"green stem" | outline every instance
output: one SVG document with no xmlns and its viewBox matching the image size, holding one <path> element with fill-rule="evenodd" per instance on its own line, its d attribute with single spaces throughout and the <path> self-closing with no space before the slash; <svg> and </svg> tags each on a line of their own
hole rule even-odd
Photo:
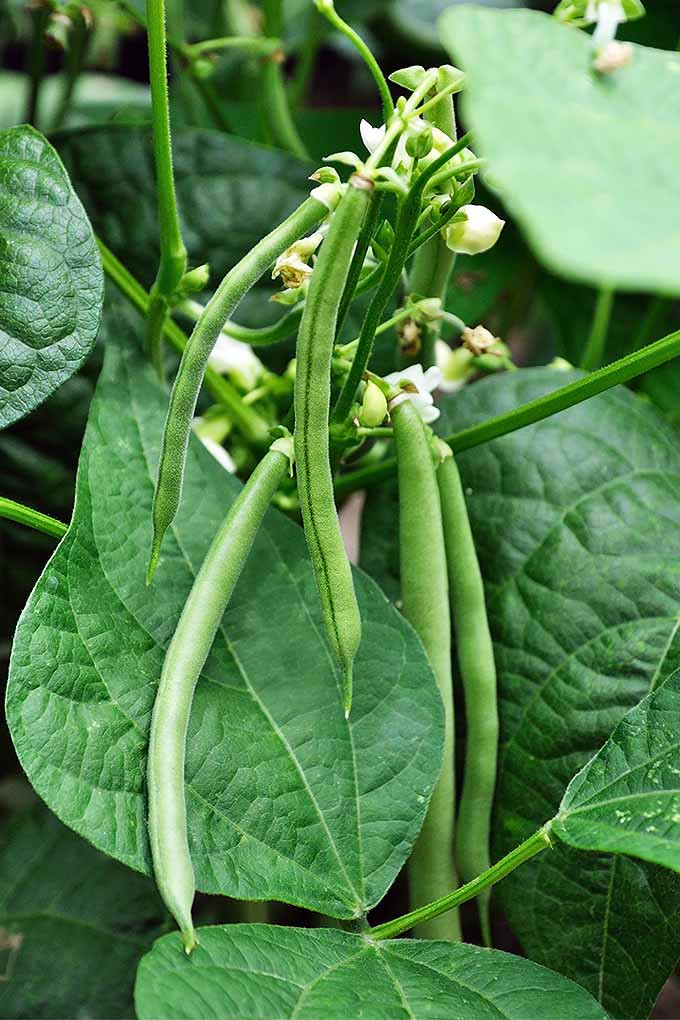
<svg viewBox="0 0 680 1020">
<path fill-rule="evenodd" d="M 38 107 L 40 91 L 45 71 L 45 44 L 44 35 L 49 19 L 49 9 L 44 5 L 30 11 L 32 22 L 32 31 L 27 60 L 27 68 L 29 80 L 29 87 L 26 112 L 26 122 L 38 128 Z"/>
<path fill-rule="evenodd" d="M 424 823 L 409 862 L 410 905 L 421 907 L 457 884 L 453 858 L 455 807 L 454 707 L 451 668 L 451 636 L 445 548 L 440 502 L 429 438 L 418 411 L 410 400 L 402 395 L 392 402 L 392 417 L 397 454 L 399 486 L 399 551 L 403 613 L 421 639 L 438 686 L 444 709 L 444 734 L 442 768 L 429 803 Z M 418 926 L 417 937 L 460 939 L 458 917 L 444 919 L 426 919 Z"/>
<path fill-rule="evenodd" d="M 202 99 L 208 112 L 209 113 L 216 128 L 224 133 L 232 133 L 232 127 L 219 101 L 219 97 L 215 89 L 213 82 L 191 74 L 191 80 Z"/>
<path fill-rule="evenodd" d="M 270 55 L 281 49 L 281 40 L 277 38 L 250 36 L 223 36 L 189 44 L 185 44 L 179 47 L 181 54 L 190 61 L 205 53 L 217 52 L 221 50 L 237 50 L 249 55 L 264 56 Z"/>
<path fill-rule="evenodd" d="M 604 356 L 606 341 L 610 322 L 614 296 L 614 291 L 610 288 L 601 288 L 598 292 L 588 341 L 582 357 L 581 368 L 586 371 L 592 371 L 600 367 Z"/>
<path fill-rule="evenodd" d="M 441 504 L 448 573 L 450 602 L 452 608 L 460 677 L 464 691 L 466 724 L 464 772 L 455 840 L 456 861 L 462 880 L 466 883 L 489 868 L 491 818 L 496 781 L 499 726 L 497 704 L 497 683 L 492 640 L 489 629 L 482 578 L 458 469 L 454 457 L 447 451 L 437 473 Z M 486 890 L 479 896 L 478 903 L 483 936 L 486 945 L 491 946 L 489 915 L 490 891 Z"/>
<path fill-rule="evenodd" d="M 445 299 L 447 286 L 455 261 L 455 255 L 447 246 L 441 235 L 438 231 L 416 250 L 409 278 L 409 286 L 412 292 L 420 296 Z M 455 142 L 457 134 L 453 101 L 451 94 L 443 97 L 426 111 L 426 120 L 445 133 Z M 421 352 L 418 359 L 426 369 L 435 364 L 435 346 L 440 330 L 438 322 L 422 326 Z"/>
<path fill-rule="evenodd" d="M 62 91 L 58 108 L 52 126 L 52 131 L 58 131 L 62 126 L 70 107 L 76 83 L 81 72 L 87 50 L 90 34 L 85 19 L 79 10 L 71 15 L 73 22 L 73 27 L 70 34 L 63 79 Z"/>
<path fill-rule="evenodd" d="M 680 329 L 643 349 L 632 353 L 566 386 L 449 437 L 446 441 L 455 454 L 528 426 L 558 413 L 670 361 L 680 354 Z M 336 482 L 336 495 L 341 496 L 392 477 L 396 471 L 396 460 L 391 459 L 342 476 Z"/>
<path fill-rule="evenodd" d="M 423 230 L 414 238 L 411 244 L 409 252 L 409 256 L 413 254 L 422 246 L 441 233 L 442 230 L 459 211 L 459 206 L 452 200 L 444 215 L 440 217 L 434 225 Z"/>
<path fill-rule="evenodd" d="M 174 293 L 186 270 L 187 254 L 182 238 L 176 199 L 173 170 L 167 75 L 167 62 L 164 0 L 146 0 L 149 65 L 152 107 L 152 121 L 160 226 L 160 259 L 156 279 L 151 291 L 151 303 L 147 324 L 147 349 L 153 363 L 159 366 L 161 357 L 160 349 L 164 323 Z"/>
<path fill-rule="evenodd" d="M 368 46 L 353 28 L 339 16 L 334 7 L 333 0 L 315 0 L 316 7 L 325 18 L 353 44 L 364 61 L 373 77 L 379 92 L 383 109 L 383 117 L 386 124 L 394 111 L 394 105 L 388 84 L 377 61 Z"/>
<path fill-rule="evenodd" d="M 260 446 L 267 434 L 267 426 L 257 413 L 246 405 L 236 388 L 212 368 L 208 367 L 205 373 L 205 384 L 213 399 L 224 407 L 231 420 L 247 441 Z M 101 240 L 97 239 L 104 271 L 125 297 L 146 317 L 150 306 L 150 296 Z M 183 354 L 189 340 L 179 326 L 171 318 L 166 318 L 163 327 L 164 336 L 178 353 Z"/>
<path fill-rule="evenodd" d="M 383 195 L 376 191 L 371 198 L 371 203 L 356 246 L 351 262 L 345 287 L 338 311 L 336 334 L 336 340 L 339 338 L 355 294 L 358 290 L 361 273 L 370 245 L 378 223 L 383 203 Z M 377 267 L 377 274 L 381 275 L 383 267 Z"/>
<path fill-rule="evenodd" d="M 550 822 L 540 830 L 478 877 L 447 895 L 403 916 L 370 929 L 364 934 L 368 938 L 380 940 L 393 938 L 411 929 L 414 925 L 429 921 L 477 896 L 484 890 L 497 883 L 524 863 L 552 845 L 550 834 Z"/>
<path fill-rule="evenodd" d="M 67 530 L 67 525 L 57 519 L 5 497 L 0 497 L 0 517 L 19 523 L 56 538 L 62 538 Z"/>
<path fill-rule="evenodd" d="M 291 113 L 281 67 L 283 56 L 281 51 L 277 52 L 262 60 L 260 73 L 261 87 L 261 107 L 265 123 L 275 144 L 280 147 L 303 159 L 309 159 L 309 154 L 299 134 Z M 283 19 L 282 0 L 264 0 L 264 34 L 269 37 L 281 37 L 283 29 Z"/>
<path fill-rule="evenodd" d="M 307 15 L 307 22 L 304 41 L 300 49 L 289 90 L 290 101 L 294 107 L 301 105 L 305 100 L 322 42 L 322 22 L 316 10 L 310 6 Z"/>
</svg>

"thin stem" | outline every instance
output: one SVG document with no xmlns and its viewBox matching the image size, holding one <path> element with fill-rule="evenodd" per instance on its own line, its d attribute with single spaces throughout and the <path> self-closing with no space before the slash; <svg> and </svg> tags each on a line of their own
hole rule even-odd
<svg viewBox="0 0 680 1020">
<path fill-rule="evenodd" d="M 192 74 L 191 79 L 213 121 L 215 127 L 224 133 L 232 133 L 232 128 L 230 123 L 224 112 L 223 108 L 219 101 L 219 97 L 215 89 L 213 82 Z"/>
<path fill-rule="evenodd" d="M 52 517 L 8 498 L 0 497 L 0 517 L 19 523 L 56 538 L 62 538 L 67 530 L 67 525 Z"/>
<path fill-rule="evenodd" d="M 614 296 L 614 291 L 610 288 L 601 288 L 598 292 L 589 337 L 582 357 L 581 366 L 585 371 L 592 371 L 598 368 L 602 363 L 611 316 Z"/>
<path fill-rule="evenodd" d="M 360 233 L 349 270 L 345 287 L 338 311 L 336 334 L 336 339 L 339 338 L 358 286 L 363 266 L 374 234 L 379 221 L 384 199 L 383 193 L 374 192 L 368 212 Z M 381 274 L 383 267 L 378 267 Z"/>
<path fill-rule="evenodd" d="M 377 61 L 366 43 L 350 25 L 341 18 L 334 8 L 333 0 L 315 0 L 316 7 L 325 18 L 352 43 L 364 61 L 373 77 L 379 92 L 383 109 L 384 122 L 387 123 L 394 110 L 394 105 L 388 84 Z"/>
<path fill-rule="evenodd" d="M 29 88 L 26 112 L 26 122 L 38 128 L 38 107 L 40 90 L 45 71 L 45 47 L 44 34 L 49 18 L 49 9 L 44 5 L 30 11 L 32 23 L 32 31 L 27 60 L 27 68 L 29 80 Z"/>
<path fill-rule="evenodd" d="M 673 299 L 657 296 L 652 296 L 649 301 L 647 308 L 634 335 L 633 341 L 630 345 L 629 350 L 635 351 L 648 344 L 652 335 L 657 332 L 667 315 L 674 302 Z"/>
<path fill-rule="evenodd" d="M 291 113 L 281 67 L 283 55 L 280 50 L 262 60 L 260 73 L 262 100 L 261 106 L 265 122 L 276 145 L 303 159 L 309 159 L 309 154 L 299 134 Z M 282 0 L 264 0 L 264 34 L 269 37 L 280 37 L 283 29 Z"/>
<path fill-rule="evenodd" d="M 307 22 L 304 41 L 300 49 L 289 90 L 290 101 L 295 108 L 305 100 L 309 84 L 312 78 L 317 58 L 322 42 L 322 30 L 323 24 L 316 10 L 310 6 L 307 16 Z"/>
<path fill-rule="evenodd" d="M 179 47 L 181 54 L 190 61 L 206 53 L 211 53 L 223 50 L 237 50 L 249 55 L 260 55 L 265 56 L 270 55 L 281 49 L 281 40 L 277 38 L 250 36 L 223 36 L 189 44 L 185 44 Z"/>
<path fill-rule="evenodd" d="M 432 238 L 436 237 L 453 218 L 458 213 L 459 208 L 453 199 L 446 211 L 434 225 L 421 231 L 412 241 L 409 252 L 409 256 L 415 253 L 419 248 L 425 244 Z"/>
<path fill-rule="evenodd" d="M 458 433 L 445 440 L 456 454 L 518 430 L 554 415 L 613 387 L 627 382 L 671 360 L 680 355 L 680 329 L 654 343 L 555 391 Z M 396 470 L 396 461 L 391 459 L 341 476 L 336 483 L 336 495 L 341 496 L 392 477 Z"/>
<path fill-rule="evenodd" d="M 86 20 L 79 9 L 71 15 L 73 22 L 73 27 L 70 33 L 63 78 L 62 91 L 58 108 L 55 114 L 52 126 L 52 131 L 58 131 L 62 126 L 70 107 L 76 83 L 81 72 L 88 46 L 90 35 Z"/>
<path fill-rule="evenodd" d="M 550 822 L 482 874 L 470 882 L 449 894 L 407 914 L 369 929 L 364 936 L 376 940 L 393 938 L 412 928 L 416 924 L 431 920 L 479 895 L 481 891 L 497 883 L 521 865 L 552 845 L 550 834 Z"/>
<path fill-rule="evenodd" d="M 247 406 L 234 386 L 209 366 L 205 373 L 205 385 L 215 401 L 223 405 L 232 421 L 243 435 L 251 442 L 259 444 L 269 435 L 266 424 L 255 411 Z M 144 316 L 148 315 L 151 299 L 146 291 L 101 240 L 97 239 L 103 267 L 106 274 L 123 294 L 140 312 Z M 177 324 L 171 318 L 166 318 L 163 325 L 163 334 L 174 349 L 181 354 L 187 345 L 188 338 Z"/>
<path fill-rule="evenodd" d="M 152 106 L 152 121 L 160 226 L 160 258 L 157 276 L 151 291 L 151 302 L 147 324 L 147 346 L 152 362 L 159 366 L 161 357 L 160 350 L 163 327 L 172 296 L 186 270 L 187 254 L 182 238 L 174 184 L 167 75 L 167 62 L 164 0 L 147 0 L 147 19 L 149 66 Z"/>
</svg>

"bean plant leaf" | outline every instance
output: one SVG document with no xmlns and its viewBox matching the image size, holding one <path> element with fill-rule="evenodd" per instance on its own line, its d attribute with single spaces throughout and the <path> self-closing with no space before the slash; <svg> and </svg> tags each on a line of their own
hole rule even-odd
<svg viewBox="0 0 680 1020">
<path fill-rule="evenodd" d="M 323 631 L 313 574 L 300 528 L 273 511 L 268 516 L 226 614 L 195 694 L 189 731 L 186 782 L 191 850 L 200 890 L 241 898 L 285 900 L 340 917 L 358 916 L 380 899 L 404 862 L 417 835 L 440 767 L 443 727 L 441 702 L 419 639 L 369 579 L 358 572 L 356 580 L 365 633 L 355 669 L 356 700 L 348 722 L 343 715 L 340 678 Z M 152 705 L 165 650 L 203 555 L 239 486 L 196 441 L 191 444 L 183 503 L 151 590 L 143 580 L 150 541 L 150 512 L 166 399 L 134 345 L 110 345 L 91 411 L 79 467 L 75 510 L 70 530 L 42 575 L 19 623 L 12 658 L 7 711 L 14 744 L 31 783 L 60 818 L 104 851 L 141 871 L 149 872 L 145 785 L 147 736 Z M 121 316 L 119 335 L 130 328 Z"/>
<path fill-rule="evenodd" d="M 680 182 L 670 155 L 676 145 L 675 126 L 680 118 L 680 54 L 634 46 L 632 64 L 611 75 L 598 75 L 592 68 L 592 43 L 588 34 L 561 24 L 544 13 L 532 11 L 496 11 L 468 6 L 450 9 L 439 22 L 444 45 L 467 72 L 467 87 L 462 97 L 466 122 L 473 124 L 479 149 L 489 160 L 489 175 L 541 261 L 558 273 L 585 282 L 674 294 L 680 292 L 680 239 L 668 211 L 680 205 Z"/>
<path fill-rule="evenodd" d="M 211 286 L 216 286 L 223 275 L 267 233 L 305 199 L 314 184 L 306 179 L 314 167 L 282 152 L 213 131 L 189 130 L 173 134 L 174 173 L 183 235 L 191 265 L 208 262 L 211 268 Z M 158 259 L 158 216 L 151 132 L 143 128 L 110 125 L 66 133 L 59 141 L 60 152 L 97 232 L 132 273 L 147 287 L 152 283 Z"/>
<path fill-rule="evenodd" d="M 41 805 L 18 815 L 0 830 L 0 972 L 6 976 L 0 983 L 0 1015 L 18 1020 L 50 1020 L 55 1017 L 85 1017 L 102 1020 L 133 1017 L 133 975 L 139 959 L 162 929 L 164 912 L 153 883 L 99 853 L 64 826 Z"/>
<path fill-rule="evenodd" d="M 483 573 L 498 671 L 502 738 L 497 798 L 495 858 L 508 852 L 557 812 L 564 790 L 577 769 L 602 747 L 621 717 L 680 664 L 680 519 L 680 447 L 674 433 L 651 406 L 621 387 L 541 423 L 459 455 L 458 460 Z M 638 1020 L 647 1014 L 680 953 L 680 879 L 661 868 L 621 856 L 582 853 L 560 845 L 517 870 L 497 887 L 497 897 L 530 957 L 583 983 L 620 1020 Z M 526 368 L 509 376 L 490 378 L 442 399 L 437 431 L 444 436 L 523 403 L 579 377 L 576 373 Z M 396 599 L 398 591 L 398 559 L 394 537 L 395 508 L 383 490 L 371 497 L 365 512 L 362 563 Z"/>
<path fill-rule="evenodd" d="M 462 944 L 412 940 L 373 942 L 356 935 L 329 929 L 310 930 L 260 925 L 234 925 L 199 929 L 200 946 L 187 958 L 177 934 L 161 938 L 139 966 L 135 998 L 139 1020 L 262 1020 L 346 1020 L 350 1017 L 369 1017 L 373 1020 L 421 1020 L 445 1017 L 457 1020 L 531 1020 L 549 1016 L 553 1020 L 607 1020 L 602 1009 L 585 991 L 564 978 L 516 956 Z"/>
<path fill-rule="evenodd" d="M 97 334 L 103 297 L 102 271 L 90 224 L 61 162 L 49 143 L 31 127 L 25 126 L 0 131 L 0 257 L 2 265 L 0 291 L 0 429 L 29 413 L 78 369 L 92 349 Z"/>
<path fill-rule="evenodd" d="M 680 672 L 675 672 L 665 683 L 624 716 L 603 748 L 572 780 L 567 789 L 552 827 L 554 834 L 572 846 L 580 849 L 618 852 L 643 859 L 680 872 L 680 735 L 678 724 L 680 717 Z"/>
</svg>

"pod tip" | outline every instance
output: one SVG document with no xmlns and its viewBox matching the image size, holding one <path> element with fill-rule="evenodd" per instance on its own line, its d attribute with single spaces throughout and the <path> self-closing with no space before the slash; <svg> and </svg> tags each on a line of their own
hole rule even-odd
<svg viewBox="0 0 680 1020">
<path fill-rule="evenodd" d="M 344 694 L 344 707 L 345 719 L 348 719 L 351 711 L 353 691 L 353 683 L 352 666 L 350 665 L 345 672 L 343 688 Z"/>
<path fill-rule="evenodd" d="M 151 583 L 159 562 L 162 540 L 162 536 L 154 532 L 152 547 L 146 574 L 146 584 L 147 588 Z"/>
<path fill-rule="evenodd" d="M 193 926 L 187 929 L 181 931 L 181 935 L 185 953 L 188 957 L 195 948 L 200 944 Z"/>
</svg>

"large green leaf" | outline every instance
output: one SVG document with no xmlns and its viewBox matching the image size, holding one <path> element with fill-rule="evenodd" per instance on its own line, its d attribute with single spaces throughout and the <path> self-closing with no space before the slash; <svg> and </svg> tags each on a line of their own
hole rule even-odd
<svg viewBox="0 0 680 1020">
<path fill-rule="evenodd" d="M 339 676 L 324 637 L 314 579 L 301 530 L 273 510 L 266 520 L 224 619 L 196 692 L 190 723 L 186 774 L 190 840 L 199 889 L 244 898 L 286 900 L 341 917 L 358 916 L 381 898 L 406 858 L 418 832 L 441 763 L 442 706 L 421 645 L 411 629 L 364 574 L 356 577 L 365 633 L 355 670 L 356 699 L 349 722 L 344 719 Z M 202 557 L 239 486 L 196 441 L 190 448 L 183 503 L 152 588 L 145 588 L 144 575 L 150 540 L 150 511 L 166 397 L 126 335 L 131 325 L 120 315 L 121 349 L 111 343 L 92 409 L 80 462 L 74 516 L 69 532 L 45 570 L 19 623 L 13 653 L 7 707 L 12 736 L 23 766 L 37 791 L 64 821 L 103 850 L 139 870 L 149 871 L 145 787 L 146 749 L 150 713 L 165 650 Z"/>
<path fill-rule="evenodd" d="M 37 806 L 4 825 L 0 834 L 0 924 L 5 944 L 12 935 L 20 944 L 12 951 L 3 944 L 0 955 L 7 979 L 0 982 L 0 1015 L 18 1020 L 52 1020 L 56 1017 L 86 1017 L 96 1020 L 133 1017 L 133 974 L 140 958 L 160 931 L 164 912 L 152 882 L 133 873 L 98 852 L 59 823 L 46 809 Z"/>
<path fill-rule="evenodd" d="M 484 577 L 499 678 L 502 739 L 496 822 L 496 857 L 508 852 L 556 812 L 572 774 L 602 746 L 623 714 L 680 664 L 680 519 L 680 447 L 672 431 L 653 409 L 624 389 L 616 389 L 536 425 L 458 456 Z M 585 984 L 616 1017 L 638 1020 L 647 1014 L 680 953 L 680 880 L 661 869 L 622 857 L 583 854 L 561 845 L 515 872 L 498 887 L 498 896 L 527 953 L 534 959 Z M 443 436 L 517 406 L 575 378 L 577 374 L 535 368 L 485 380 L 443 400 L 437 431 Z M 383 490 L 368 501 L 362 563 L 396 597 L 399 572 L 392 527 L 396 511 Z"/>
<path fill-rule="evenodd" d="M 680 873 L 680 672 L 675 672 L 661 687 L 650 694 L 623 718 L 601 751 L 573 778 L 563 798 L 558 815 L 552 826 L 554 834 L 577 849 L 617 852 L 638 857 Z"/>
<path fill-rule="evenodd" d="M 28 126 L 0 131 L 0 255 L 3 279 L 0 288 L 0 429 L 29 413 L 79 368 L 95 343 L 103 296 L 102 271 L 90 225 L 57 154 L 41 135 Z"/>
<path fill-rule="evenodd" d="M 437 29 L 437 22 L 441 14 L 449 8 L 466 2 L 466 0 L 393 0 L 388 9 L 391 22 L 409 43 L 410 47 L 414 44 L 439 50 L 443 44 Z M 478 0 L 479 3 L 489 7 L 504 8 L 521 7 L 525 5 L 523 0 Z"/>
<path fill-rule="evenodd" d="M 259 925 L 234 925 L 199 929 L 200 946 L 189 958 L 183 953 L 178 935 L 161 938 L 139 966 L 135 997 L 139 1020 L 252 1020 L 342 1020 L 362 1016 L 370 1020 L 532 1020 L 607 1020 L 603 1011 L 587 993 L 564 978 L 518 957 L 466 945 L 412 940 L 376 942 L 335 930 L 309 930 Z"/>
<path fill-rule="evenodd" d="M 313 185 L 306 177 L 314 168 L 281 152 L 213 131 L 193 130 L 174 134 L 173 148 L 176 189 L 182 229 L 191 264 L 210 262 L 211 284 L 215 287 L 226 271 L 306 197 Z M 155 275 L 158 258 L 158 218 L 151 132 L 147 129 L 124 126 L 107 126 L 66 133 L 59 141 L 60 151 L 98 234 L 141 282 L 149 286 Z"/>
<path fill-rule="evenodd" d="M 469 74 L 463 101 L 464 117 L 474 129 L 480 150 L 489 160 L 489 173 L 540 258 L 553 270 L 578 280 L 640 290 L 680 293 L 680 239 L 668 210 L 680 206 L 680 180 L 675 170 L 674 153 L 680 154 L 679 54 L 635 46 L 631 65 L 612 75 L 599 76 L 592 71 L 592 42 L 587 34 L 561 24 L 544 13 L 528 11 L 495 11 L 467 6 L 448 11 L 440 21 L 443 42 Z"/>
</svg>

